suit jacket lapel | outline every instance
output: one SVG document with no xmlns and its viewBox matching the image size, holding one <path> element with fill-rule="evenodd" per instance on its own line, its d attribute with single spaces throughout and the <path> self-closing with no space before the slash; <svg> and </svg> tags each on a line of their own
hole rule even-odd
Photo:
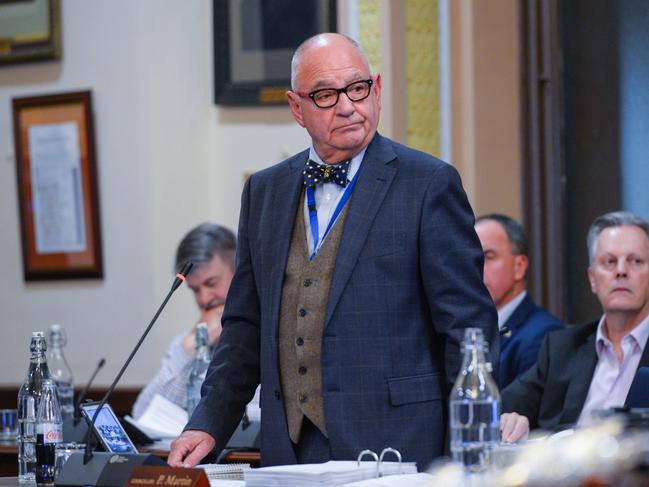
<svg viewBox="0 0 649 487">
<path fill-rule="evenodd" d="M 594 330 L 587 338 L 584 342 L 578 349 L 573 358 L 567 365 L 568 369 L 572 372 L 572 377 L 566 395 L 564 403 L 564 409 L 560 422 L 561 424 L 574 423 L 577 421 L 582 410 L 587 396 L 597 362 L 597 357 L 595 344 L 596 334 Z"/>
<path fill-rule="evenodd" d="M 272 262 L 268 276 L 261 276 L 267 278 L 270 286 L 271 306 L 270 312 L 272 332 L 272 337 L 276 339 L 278 334 L 280 302 L 285 270 L 296 214 L 302 202 L 300 198 L 303 183 L 302 171 L 308 156 L 309 150 L 300 153 L 288 160 L 288 164 L 272 183 L 273 191 L 270 206 L 269 218 L 259 224 L 273 228 L 264 233 L 269 237 L 265 243 L 270 253 L 276 257 Z"/>
<path fill-rule="evenodd" d="M 508 331 L 505 335 L 501 335 L 500 343 L 501 347 L 501 352 L 505 347 L 505 346 L 518 329 L 525 321 L 535 308 L 535 306 L 528 294 L 525 297 L 516 308 L 505 324 Z"/>
<path fill-rule="evenodd" d="M 394 162 L 396 155 L 387 140 L 383 138 L 377 133 L 367 149 L 360 168 L 360 173 L 350 202 L 350 206 L 336 260 L 334 272 L 330 289 L 324 323 L 325 329 L 328 324 L 364 245 L 373 221 L 385 197 L 397 170 Z"/>
<path fill-rule="evenodd" d="M 649 366 L 649 340 L 648 340 L 644 347 L 638 367 L 645 367 Z"/>
</svg>

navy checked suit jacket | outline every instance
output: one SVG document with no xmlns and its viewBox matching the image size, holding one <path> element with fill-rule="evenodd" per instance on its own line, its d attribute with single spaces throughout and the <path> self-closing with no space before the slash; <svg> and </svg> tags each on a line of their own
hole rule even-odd
<svg viewBox="0 0 649 487">
<path fill-rule="evenodd" d="M 461 364 L 460 344 L 466 327 L 481 327 L 492 348 L 489 359 L 497 366 L 498 338 L 496 311 L 482 282 L 482 251 L 473 227 L 473 215 L 455 168 L 430 156 L 403 146 L 376 134 L 366 151 L 348 211 L 326 307 L 321 355 L 324 410 L 333 459 L 355 459 L 361 450 L 369 448 L 379 452 L 388 445 L 401 451 L 404 461 L 416 461 L 422 469 L 446 449 L 447 395 Z M 302 211 L 302 173 L 308 150 L 251 176 L 243 190 L 236 269 L 223 314 L 223 331 L 202 389 L 202 399 L 186 428 L 206 431 L 216 439 L 219 451 L 226 443 L 261 380 L 261 457 L 263 465 L 296 463 L 296 457 L 288 433 L 281 393 L 278 359 L 278 336 L 280 299 L 295 212 Z"/>
<path fill-rule="evenodd" d="M 500 354 L 499 385 L 501 389 L 505 387 L 536 363 L 540 347 L 544 337 L 550 331 L 559 329 L 563 327 L 559 319 L 548 313 L 534 303 L 527 294 L 514 311 L 505 324 L 508 333 L 500 338 Z"/>
</svg>

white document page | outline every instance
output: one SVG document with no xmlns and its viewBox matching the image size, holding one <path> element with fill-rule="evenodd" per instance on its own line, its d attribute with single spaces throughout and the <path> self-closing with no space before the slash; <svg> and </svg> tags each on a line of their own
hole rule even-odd
<svg viewBox="0 0 649 487">
<path fill-rule="evenodd" d="M 28 129 L 34 226 L 37 254 L 44 254 L 62 252 L 81 252 L 87 248 L 84 221 L 84 211 L 82 193 L 78 127 L 75 121 L 69 123 L 33 125 Z"/>
<path fill-rule="evenodd" d="M 129 420 L 134 424 L 151 437 L 162 438 L 175 438 L 180 435 L 188 420 L 188 416 L 186 411 L 167 399 L 160 395 L 156 394 L 147 408 L 138 420 Z"/>
</svg>

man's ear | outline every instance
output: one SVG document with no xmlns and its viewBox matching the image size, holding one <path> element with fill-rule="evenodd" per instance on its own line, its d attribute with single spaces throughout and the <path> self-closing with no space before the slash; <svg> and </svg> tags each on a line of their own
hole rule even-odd
<svg viewBox="0 0 649 487">
<path fill-rule="evenodd" d="M 286 94 L 287 98 L 291 111 L 293 117 L 298 124 L 303 127 L 305 126 L 304 123 L 301 111 L 301 104 L 300 106 L 301 101 L 299 99 L 299 95 L 291 91 L 287 91 Z"/>
<path fill-rule="evenodd" d="M 376 76 L 373 87 L 373 89 L 375 92 L 377 97 L 379 110 L 381 107 L 381 95 L 382 87 L 381 76 L 379 72 Z"/>
<path fill-rule="evenodd" d="M 592 294 L 596 294 L 596 285 L 594 277 L 592 268 L 589 266 L 587 270 L 587 273 L 591 289 Z"/>
<path fill-rule="evenodd" d="M 517 282 L 524 280 L 525 278 L 529 263 L 528 258 L 526 255 L 519 254 L 514 256 L 514 280 Z"/>
</svg>

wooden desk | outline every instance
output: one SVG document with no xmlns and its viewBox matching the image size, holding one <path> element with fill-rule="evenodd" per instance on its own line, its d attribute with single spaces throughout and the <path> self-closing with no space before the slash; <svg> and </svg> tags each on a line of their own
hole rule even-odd
<svg viewBox="0 0 649 487">
<path fill-rule="evenodd" d="M 0 444 L 0 477 L 13 476 L 18 476 L 17 446 L 17 442 L 4 442 Z"/>
<path fill-rule="evenodd" d="M 238 463 L 246 463 L 250 464 L 252 468 L 258 468 L 260 465 L 260 453 L 257 451 L 234 451 L 229 453 L 223 458 L 221 463 L 227 464 Z M 138 447 L 138 450 L 142 453 L 149 453 L 165 460 L 167 459 L 169 452 L 168 450 L 158 449 L 153 449 L 145 447 Z"/>
<path fill-rule="evenodd" d="M 9 442 L 7 443 L 0 443 L 0 477 L 13 476 L 18 476 L 17 442 Z M 259 467 L 260 463 L 260 456 L 259 452 L 242 451 L 240 452 L 235 451 L 230 453 L 224 458 L 223 463 L 249 463 L 254 468 Z M 145 453 L 150 453 L 164 459 L 167 458 L 169 451 L 165 450 L 152 450 L 145 447 L 139 447 L 139 451 Z M 6 484 L 0 484 L 1 487 Z"/>
</svg>

